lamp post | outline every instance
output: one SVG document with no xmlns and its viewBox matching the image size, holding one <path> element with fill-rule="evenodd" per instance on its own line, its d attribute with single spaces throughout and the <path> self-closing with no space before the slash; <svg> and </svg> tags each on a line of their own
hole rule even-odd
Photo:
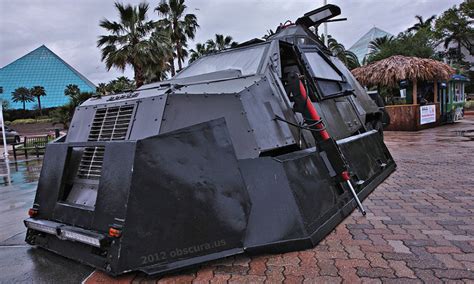
<svg viewBox="0 0 474 284">
<path fill-rule="evenodd" d="M 11 185 L 10 169 L 9 166 L 8 151 L 6 137 L 5 130 L 3 112 L 3 106 L 0 102 L 0 118 L 2 134 L 4 151 L 4 160 L 7 172 L 6 175 L 7 175 L 7 179 L 8 185 Z"/>
<path fill-rule="evenodd" d="M 324 43 L 327 48 L 328 45 L 328 35 L 327 22 L 324 22 Z M 323 5 L 327 5 L 327 0 L 323 0 Z"/>
</svg>

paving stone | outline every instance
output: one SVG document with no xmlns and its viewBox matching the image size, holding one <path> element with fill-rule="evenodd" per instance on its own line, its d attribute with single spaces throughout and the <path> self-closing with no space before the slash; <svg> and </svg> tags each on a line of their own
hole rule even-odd
<svg viewBox="0 0 474 284">
<path fill-rule="evenodd" d="M 196 272 L 196 276 L 193 281 L 193 283 L 200 284 L 208 283 L 212 280 L 214 276 L 213 269 L 212 267 L 205 267 Z"/>
<path fill-rule="evenodd" d="M 391 268 L 395 271 L 395 275 L 398 277 L 412 278 L 416 278 L 416 277 L 413 271 L 408 267 L 407 266 L 406 262 L 402 261 L 390 260 L 388 261 Z"/>
<path fill-rule="evenodd" d="M 357 274 L 362 277 L 379 278 L 384 277 L 391 278 L 395 277 L 394 272 L 392 269 L 382 268 L 369 268 L 359 267 L 361 268 L 357 268 Z"/>
<path fill-rule="evenodd" d="M 455 269 L 464 269 L 464 265 L 459 261 L 454 259 L 451 255 L 447 254 L 435 254 L 436 259 L 443 263 L 446 267 L 446 268 L 450 269 L 454 268 Z"/>
<path fill-rule="evenodd" d="M 411 253 L 410 249 L 406 246 L 405 246 L 403 242 L 399 240 L 388 240 L 389 245 L 393 247 L 394 252 L 399 253 L 405 253 L 409 254 Z"/>
<path fill-rule="evenodd" d="M 249 267 L 250 265 L 249 275 L 255 275 L 264 276 L 267 268 L 266 264 L 268 259 L 268 257 L 266 256 L 259 256 L 257 257 L 256 257 L 250 262 Z"/>
<path fill-rule="evenodd" d="M 239 274 L 243 275 L 248 273 L 249 267 L 234 265 L 232 266 L 217 266 L 214 272 L 216 274 Z"/>
<path fill-rule="evenodd" d="M 444 282 L 438 278 L 434 276 L 434 274 L 431 270 L 415 269 L 415 275 L 425 283 L 431 283 L 435 284 L 442 283 Z"/>
<path fill-rule="evenodd" d="M 424 282 L 419 279 L 407 278 L 398 278 L 394 279 L 390 278 L 381 278 L 382 282 L 385 284 L 416 284 L 422 283 Z"/>
<path fill-rule="evenodd" d="M 403 242 L 406 246 L 410 247 L 413 246 L 420 247 L 433 246 L 437 243 L 435 241 L 431 240 L 422 240 L 417 239 L 413 240 L 404 240 Z"/>
<path fill-rule="evenodd" d="M 370 252 L 372 253 L 367 252 L 365 255 L 368 260 L 370 261 L 370 265 L 373 267 L 390 268 L 387 261 L 383 258 L 381 253 L 376 253 Z"/>
<path fill-rule="evenodd" d="M 228 283 L 228 282 L 231 277 L 231 275 L 225 274 L 216 274 L 212 280 L 209 282 L 212 284 L 223 284 Z"/>
<path fill-rule="evenodd" d="M 439 247 L 426 247 L 426 250 L 430 253 L 439 253 L 444 254 L 457 253 L 461 253 L 461 251 L 459 248 L 451 246 L 441 246 L 443 247 L 437 246 Z"/>
<path fill-rule="evenodd" d="M 233 276 L 229 279 L 228 283 L 236 284 L 241 283 L 263 283 L 266 279 L 266 277 L 264 276 L 250 275 L 231 275 Z"/>
<path fill-rule="evenodd" d="M 307 278 L 302 282 L 304 283 L 313 284 L 317 284 L 321 283 L 330 284 L 342 283 L 342 278 L 337 276 L 336 277 L 328 276 L 319 276 L 315 278 Z"/>
<path fill-rule="evenodd" d="M 319 274 L 323 276 L 338 276 L 338 270 L 335 264 L 334 260 L 324 259 L 318 259 L 318 266 L 320 269 L 320 270 Z"/>
<path fill-rule="evenodd" d="M 474 272 L 472 271 L 456 269 L 447 269 L 443 270 L 435 269 L 434 271 L 436 276 L 440 278 L 457 279 L 464 279 L 462 278 L 474 279 Z"/>
<path fill-rule="evenodd" d="M 265 270 L 266 280 L 265 282 L 270 283 L 280 283 L 284 280 L 284 276 L 283 273 L 284 267 L 278 266 L 268 266 L 266 272 Z"/>
</svg>

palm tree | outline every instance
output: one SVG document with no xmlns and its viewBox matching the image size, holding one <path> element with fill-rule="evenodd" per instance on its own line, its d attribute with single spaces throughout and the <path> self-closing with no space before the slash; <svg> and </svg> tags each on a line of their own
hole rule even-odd
<svg viewBox="0 0 474 284">
<path fill-rule="evenodd" d="M 12 101 L 15 102 L 21 102 L 23 105 L 23 110 L 26 110 L 26 102 L 33 102 L 34 100 L 33 96 L 31 94 L 29 89 L 25 87 L 19 87 L 12 92 Z"/>
<path fill-rule="evenodd" d="M 230 36 L 225 36 L 221 34 L 215 34 L 215 39 L 209 39 L 206 43 L 208 47 L 209 50 L 219 51 L 225 49 L 237 46 L 239 44 L 236 42 L 232 40 L 234 39 Z"/>
<path fill-rule="evenodd" d="M 78 104 L 78 97 L 79 97 L 81 92 L 78 86 L 74 84 L 70 84 L 68 85 L 67 85 L 64 91 L 64 95 L 70 97 L 71 101 L 72 101 L 73 105 L 77 106 Z"/>
<path fill-rule="evenodd" d="M 412 26 L 413 27 L 408 28 L 407 32 L 416 32 L 423 29 L 430 30 L 431 30 L 433 21 L 436 19 L 436 15 L 434 15 L 430 17 L 425 21 L 422 16 L 418 15 L 415 16 L 415 18 L 419 21 Z"/>
<path fill-rule="evenodd" d="M 39 111 L 40 111 L 40 116 L 42 116 L 42 110 L 40 97 L 45 96 L 47 96 L 46 95 L 44 87 L 40 86 L 34 86 L 30 91 L 30 92 L 32 96 L 37 98 Z"/>
<path fill-rule="evenodd" d="M 164 18 L 158 21 L 160 27 L 164 28 L 169 34 L 175 55 L 174 55 L 177 60 L 178 65 L 178 69 L 182 69 L 182 64 L 187 55 L 186 47 L 188 39 L 194 39 L 196 30 L 199 26 L 197 22 L 197 17 L 193 14 L 185 14 L 187 7 L 184 3 L 186 0 L 164 0 L 154 9 Z M 176 73 L 174 63 L 174 57 L 170 61 L 171 73 L 173 77 Z"/>
<path fill-rule="evenodd" d="M 207 44 L 197 43 L 195 49 L 191 49 L 190 52 L 190 56 L 189 63 L 191 63 L 193 62 L 204 55 L 208 54 L 209 52 L 206 45 Z"/>
<path fill-rule="evenodd" d="M 344 45 L 340 43 L 334 38 L 329 35 L 328 36 L 328 48 L 332 53 L 333 55 L 337 57 L 345 64 L 347 68 L 352 69 L 353 69 L 360 66 L 360 64 L 357 57 L 354 53 L 350 51 L 345 49 Z M 322 40 L 323 42 L 324 40 L 324 35 L 321 36 Z"/>
<path fill-rule="evenodd" d="M 154 55 L 159 60 L 154 60 L 153 64 L 149 64 L 148 68 L 145 69 L 145 82 L 150 83 L 163 80 L 167 78 L 167 73 L 170 69 L 170 61 L 173 57 L 173 50 L 171 40 L 169 34 L 166 30 L 157 27 L 150 37 L 150 41 L 154 49 Z M 183 53 L 187 56 L 187 52 Z"/>
<path fill-rule="evenodd" d="M 108 90 L 107 85 L 106 83 L 99 83 L 96 89 L 97 94 L 99 94 L 101 96 L 107 95 L 108 94 Z"/>
<path fill-rule="evenodd" d="M 190 58 L 189 63 L 193 62 L 202 56 L 210 53 L 223 50 L 229 48 L 235 47 L 239 44 L 233 40 L 231 36 L 225 36 L 221 34 L 215 34 L 215 38 L 207 40 L 205 44 L 201 43 L 197 43 L 195 49 L 190 49 Z"/>
<path fill-rule="evenodd" d="M 111 67 L 115 67 L 123 71 L 127 65 L 132 66 L 137 87 L 141 86 L 144 81 L 144 69 L 152 62 L 162 60 L 164 58 L 158 58 L 156 52 L 157 46 L 148 40 L 151 34 L 156 29 L 156 22 L 147 19 L 147 13 L 149 6 L 147 3 L 140 3 L 138 6 L 126 5 L 116 2 L 115 6 L 119 13 L 120 22 L 110 21 L 105 19 L 100 22 L 100 26 L 109 32 L 109 35 L 104 35 L 100 36 L 96 46 L 102 47 L 102 59 L 106 64 L 108 71 Z"/>
<path fill-rule="evenodd" d="M 393 42 L 395 37 L 386 35 L 385 36 L 377 38 L 369 42 L 369 48 L 370 52 L 369 53 L 373 54 L 378 52 L 382 49 L 384 45 L 387 45 Z"/>
</svg>

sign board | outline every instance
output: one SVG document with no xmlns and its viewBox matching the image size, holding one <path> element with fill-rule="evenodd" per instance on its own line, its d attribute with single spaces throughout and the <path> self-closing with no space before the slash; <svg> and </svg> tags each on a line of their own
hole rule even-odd
<svg viewBox="0 0 474 284">
<path fill-rule="evenodd" d="M 436 122 L 436 105 L 423 105 L 425 106 L 420 106 L 420 125 Z"/>
<path fill-rule="evenodd" d="M 400 89 L 400 98 L 406 98 L 406 89 Z"/>
</svg>

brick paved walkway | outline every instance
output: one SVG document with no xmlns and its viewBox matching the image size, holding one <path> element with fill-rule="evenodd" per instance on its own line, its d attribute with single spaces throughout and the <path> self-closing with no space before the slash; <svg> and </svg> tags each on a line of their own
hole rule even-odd
<svg viewBox="0 0 474 284">
<path fill-rule="evenodd" d="M 159 279 L 132 274 L 116 279 L 125 282 L 158 281 L 162 283 L 189 283 L 257 282 L 320 283 L 355 283 L 359 282 L 374 283 L 385 282 L 410 283 L 451 281 L 460 283 L 474 281 L 474 140 L 461 136 L 461 130 L 474 130 L 474 119 L 459 123 L 414 133 L 390 132 L 386 134 L 387 144 L 398 164 L 398 170 L 369 196 L 364 202 L 368 212 L 366 219 L 356 210 L 314 249 L 277 255 L 264 255 L 253 257 L 240 256 L 214 262 L 183 274 L 170 276 Z M 91 274 L 87 282 L 99 282 L 113 280 L 101 272 Z"/>
</svg>

